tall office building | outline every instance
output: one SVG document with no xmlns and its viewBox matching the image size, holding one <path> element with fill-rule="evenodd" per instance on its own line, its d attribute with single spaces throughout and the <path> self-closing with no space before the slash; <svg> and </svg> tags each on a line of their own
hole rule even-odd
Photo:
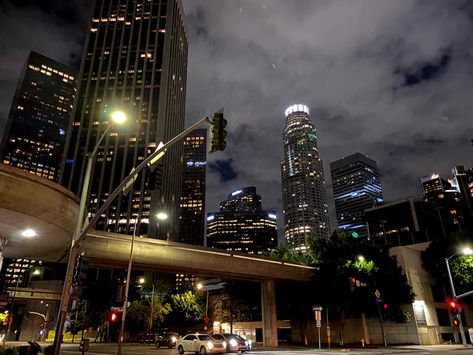
<svg viewBox="0 0 473 355">
<path fill-rule="evenodd" d="M 200 245 L 204 246 L 205 234 L 205 195 L 206 165 L 207 147 L 206 149 L 207 133 L 207 129 L 200 129 L 192 132 L 184 139 L 183 146 L 183 172 L 182 191 L 180 199 L 180 209 L 181 207 L 179 226 L 179 242 L 189 244 Z"/>
<path fill-rule="evenodd" d="M 338 228 L 350 232 L 353 236 L 367 237 L 367 232 L 366 225 L 363 218 L 364 210 L 371 208 L 382 203 L 383 199 L 379 175 L 376 162 L 360 153 L 356 153 L 346 157 L 330 163 L 333 190 Z"/>
<path fill-rule="evenodd" d="M 32 51 L 29 55 L 13 99 L 0 149 L 1 162 L 5 164 L 25 170 L 31 173 L 58 183 L 60 165 L 65 142 L 65 135 L 70 119 L 75 93 L 75 73 L 69 68 L 51 59 Z"/>
<path fill-rule="evenodd" d="M 421 178 L 423 193 L 423 199 L 433 205 L 442 221 L 442 226 L 444 233 L 460 231 L 473 226 L 473 168 L 468 169 L 463 166 L 457 166 L 452 169 L 452 178 L 447 180 L 443 179 L 437 174 L 433 174 L 427 177 Z"/>
<path fill-rule="evenodd" d="M 284 234 L 286 242 L 302 252 L 307 251 L 306 238 L 323 238 L 329 236 L 329 220 L 325 178 L 324 180 L 323 164 L 318 150 L 316 129 L 310 119 L 308 106 L 301 104 L 297 104 L 287 108 L 285 112 L 286 124 L 283 136 L 284 142 L 284 158 L 281 162 L 283 206 L 284 220 Z"/>
<path fill-rule="evenodd" d="M 277 232 L 276 213 L 272 211 L 263 210 L 261 204 L 261 196 L 256 194 L 256 187 L 248 187 L 237 190 L 227 196 L 227 200 L 220 203 L 220 212 L 208 213 L 207 220 L 207 246 L 216 248 L 253 254 L 261 254 L 266 251 L 274 249 L 277 245 Z"/>
<path fill-rule="evenodd" d="M 78 194 L 83 184 L 87 157 L 110 122 L 110 113 L 116 109 L 124 110 L 129 118 L 124 128 L 114 127 L 99 148 L 92 176 L 88 210 L 93 214 L 127 175 L 157 148 L 160 142 L 166 142 L 182 131 L 184 126 L 188 45 L 183 18 L 183 8 L 180 0 L 95 0 L 81 64 L 77 96 L 67 138 L 65 156 L 62 163 L 61 183 Z M 177 144 L 169 148 L 154 170 L 146 170 L 139 174 L 129 193 L 116 199 L 96 224 L 97 229 L 130 234 L 139 215 L 139 221 L 138 234 L 147 234 L 151 237 L 174 240 L 178 238 L 178 218 L 182 172 L 181 157 L 182 145 Z M 158 226 L 155 217 L 158 211 L 166 212 L 169 218 Z"/>
</svg>

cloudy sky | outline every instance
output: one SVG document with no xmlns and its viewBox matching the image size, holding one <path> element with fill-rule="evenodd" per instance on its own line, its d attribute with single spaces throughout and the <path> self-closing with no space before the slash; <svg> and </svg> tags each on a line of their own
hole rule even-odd
<svg viewBox="0 0 473 355">
<path fill-rule="evenodd" d="M 319 148 L 325 166 L 327 183 L 330 191 L 329 162 L 358 151 L 376 160 L 382 176 L 383 193 L 387 200 L 420 195 L 419 177 L 435 172 L 448 176 L 453 165 L 473 165 L 473 74 L 473 2 L 456 0 L 343 0 L 183 0 L 190 44 L 188 78 L 187 123 L 224 107 L 228 123 L 227 151 L 215 153 L 209 160 L 207 210 L 214 211 L 227 194 L 241 187 L 254 185 L 262 196 L 263 207 L 277 210 L 281 220 L 280 161 L 283 155 L 282 138 L 285 107 L 295 103 L 305 103 L 311 110 L 311 117 L 318 130 Z M 4 0 L 0 5 L 0 128 L 5 121 L 20 71 L 29 51 L 34 50 L 70 65 L 78 66 L 91 0 Z"/>
</svg>

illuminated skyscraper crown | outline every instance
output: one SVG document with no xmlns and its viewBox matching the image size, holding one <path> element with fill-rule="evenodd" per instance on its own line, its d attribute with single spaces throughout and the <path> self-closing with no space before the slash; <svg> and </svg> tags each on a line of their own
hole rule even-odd
<svg viewBox="0 0 473 355">
<path fill-rule="evenodd" d="M 287 117 L 291 114 L 297 112 L 303 112 L 309 115 L 309 107 L 303 104 L 296 104 L 288 107 L 285 111 L 285 116 Z"/>
</svg>

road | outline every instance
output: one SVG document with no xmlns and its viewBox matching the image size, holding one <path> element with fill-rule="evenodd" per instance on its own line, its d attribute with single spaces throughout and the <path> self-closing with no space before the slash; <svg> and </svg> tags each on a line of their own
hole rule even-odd
<svg viewBox="0 0 473 355">
<path fill-rule="evenodd" d="M 376 349 L 342 349 L 336 348 L 331 350 L 325 349 L 320 350 L 314 347 L 303 348 L 299 347 L 290 348 L 268 349 L 262 349 L 258 348 L 248 352 L 248 355 L 317 355 L 322 354 L 345 355 L 348 353 L 352 355 L 367 354 L 435 354 L 437 355 L 452 354 L 460 355 L 473 354 L 473 347 L 465 348 L 458 344 L 456 345 L 418 346 L 397 346 L 386 349 L 382 348 Z M 164 348 L 156 349 L 153 345 L 139 344 L 125 344 L 122 350 L 122 355 L 178 355 L 177 350 Z M 113 355 L 117 353 L 117 343 L 108 344 L 100 343 L 90 343 L 90 350 L 85 354 L 102 355 Z M 61 348 L 61 355 L 80 355 L 79 344 L 64 343 Z M 19 346 L 21 343 L 7 343 L 7 345 L 11 345 Z M 48 344 L 41 344 L 43 350 Z M 190 352 L 186 355 L 193 355 Z"/>
</svg>

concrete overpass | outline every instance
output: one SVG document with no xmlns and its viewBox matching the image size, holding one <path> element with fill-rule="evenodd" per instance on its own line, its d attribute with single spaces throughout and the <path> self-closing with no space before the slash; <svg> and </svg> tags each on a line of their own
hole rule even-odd
<svg viewBox="0 0 473 355">
<path fill-rule="evenodd" d="M 11 258 L 32 258 L 52 262 L 62 259 L 69 247 L 77 216 L 79 200 L 76 196 L 61 186 L 21 170 L 0 164 L 0 232 L 3 242 L 2 255 Z M 163 271 L 258 281 L 261 282 L 264 345 L 277 346 L 275 282 L 279 280 L 310 281 L 314 268 L 269 258 L 196 246 L 144 238 L 136 238 L 134 249 L 134 269 Z M 91 231 L 81 243 L 80 248 L 93 265 L 126 268 L 130 250 L 131 236 L 97 231 Z M 34 229 L 37 234 L 33 237 L 24 237 L 21 232 L 27 228 Z"/>
</svg>

